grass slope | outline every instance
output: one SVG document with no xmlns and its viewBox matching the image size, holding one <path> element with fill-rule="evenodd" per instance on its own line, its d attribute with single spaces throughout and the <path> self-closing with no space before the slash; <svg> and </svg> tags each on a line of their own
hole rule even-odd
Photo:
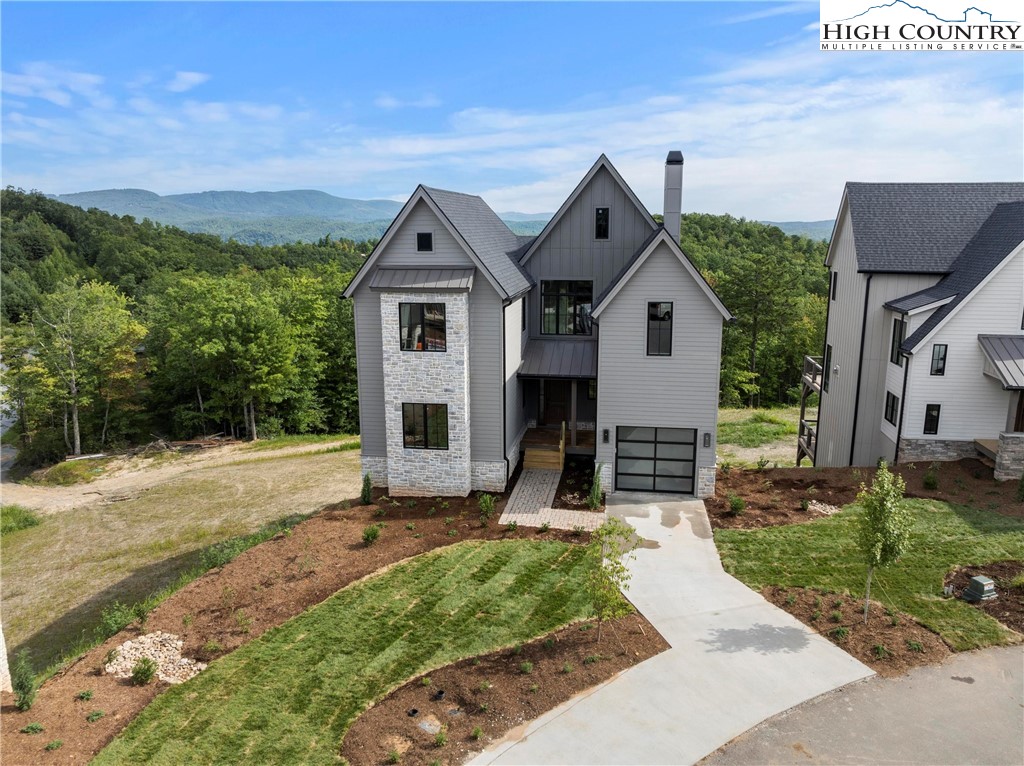
<svg viewBox="0 0 1024 766">
<path fill-rule="evenodd" d="M 591 613 L 581 586 L 589 565 L 583 548 L 556 542 L 508 541 L 484 543 L 468 542 L 423 555 L 342 590 L 324 602 L 217 661 L 195 679 L 162 694 L 94 760 L 93 764 L 177 763 L 273 763 L 336 764 L 344 733 L 364 708 L 414 676 L 465 657 L 485 653 L 539 636 Z"/>
<path fill-rule="evenodd" d="M 39 525 L 41 520 L 32 510 L 16 504 L 5 504 L 0 507 L 0 536 L 5 536 L 19 530 Z"/>
<path fill-rule="evenodd" d="M 757 411 L 741 410 L 740 412 L 753 414 L 741 419 L 732 419 L 726 416 L 721 417 L 718 429 L 718 442 L 723 445 L 736 445 L 744 447 L 758 447 L 778 441 L 797 434 L 798 430 L 791 408 L 786 410 L 761 410 Z M 730 415 L 737 411 L 733 410 Z"/>
<path fill-rule="evenodd" d="M 915 519 L 910 550 L 896 565 L 876 571 L 871 595 L 880 602 L 906 612 L 937 633 L 954 649 L 964 650 L 1012 641 L 1015 636 L 987 615 L 959 600 L 942 598 L 943 576 L 954 566 L 1024 558 L 1024 524 L 1019 520 L 935 501 L 910 500 Z M 867 571 L 856 545 L 856 504 L 831 517 L 805 524 L 750 530 L 716 530 L 715 538 L 725 569 L 756 590 L 768 585 L 799 586 L 852 594 L 863 598 Z"/>
</svg>

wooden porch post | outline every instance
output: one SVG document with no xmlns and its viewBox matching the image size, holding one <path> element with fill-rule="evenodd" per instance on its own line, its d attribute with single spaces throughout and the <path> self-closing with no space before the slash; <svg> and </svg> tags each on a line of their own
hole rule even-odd
<svg viewBox="0 0 1024 766">
<path fill-rule="evenodd" d="M 570 410 L 571 418 L 571 446 L 577 447 L 577 380 L 570 380 L 571 392 L 571 406 Z"/>
</svg>

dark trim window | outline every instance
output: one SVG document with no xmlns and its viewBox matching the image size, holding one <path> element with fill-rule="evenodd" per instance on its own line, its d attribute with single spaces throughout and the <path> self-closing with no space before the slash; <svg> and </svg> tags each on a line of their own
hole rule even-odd
<svg viewBox="0 0 1024 766">
<path fill-rule="evenodd" d="M 822 381 L 822 390 L 828 392 L 829 388 L 832 362 L 832 345 L 826 344 L 825 354 L 823 362 Z"/>
<path fill-rule="evenodd" d="M 593 289 L 591 281 L 541 281 L 542 315 L 541 334 L 556 335 L 590 335 L 592 328 L 591 314 Z"/>
<path fill-rule="evenodd" d="M 890 355 L 890 361 L 898 366 L 903 366 L 903 358 L 900 352 L 900 347 L 905 339 L 906 323 L 902 318 L 894 318 Z"/>
<path fill-rule="evenodd" d="M 521 331 L 526 333 L 528 321 L 527 320 L 528 316 L 527 309 L 527 297 L 528 296 L 524 295 L 521 300 L 522 305 L 521 308 Z"/>
<path fill-rule="evenodd" d="M 432 232 L 417 232 L 416 237 L 416 246 L 417 252 L 433 252 L 433 236 Z"/>
<path fill-rule="evenodd" d="M 893 425 L 896 425 L 898 416 L 900 398 L 887 391 L 886 393 L 885 408 L 884 416 L 886 421 Z"/>
<path fill-rule="evenodd" d="M 399 303 L 401 351 L 423 351 L 442 352 L 446 351 L 446 324 L 444 303 Z"/>
<path fill-rule="evenodd" d="M 944 376 L 946 364 L 947 344 L 934 344 L 932 348 L 932 354 L 930 374 L 934 376 Z"/>
<path fill-rule="evenodd" d="M 927 404 L 925 413 L 923 433 L 926 434 L 934 435 L 938 434 L 941 405 L 937 404 Z"/>
<path fill-rule="evenodd" d="M 594 238 L 600 240 L 605 240 L 609 239 L 610 233 L 610 208 L 606 207 L 597 207 L 595 210 L 595 230 Z"/>
<path fill-rule="evenodd" d="M 404 448 L 413 449 L 448 450 L 448 408 L 446 404 L 402 403 Z"/>
<path fill-rule="evenodd" d="M 588 381 L 588 392 L 587 394 L 588 400 L 596 400 L 597 396 L 597 379 L 592 379 Z"/>
<path fill-rule="evenodd" d="M 832 271 L 831 282 L 830 297 L 832 301 L 836 301 L 837 291 L 837 279 L 838 275 L 836 271 Z"/>
<path fill-rule="evenodd" d="M 672 330 L 672 322 L 673 304 L 669 302 L 648 302 L 647 350 L 647 355 L 664 356 L 671 356 Z"/>
</svg>

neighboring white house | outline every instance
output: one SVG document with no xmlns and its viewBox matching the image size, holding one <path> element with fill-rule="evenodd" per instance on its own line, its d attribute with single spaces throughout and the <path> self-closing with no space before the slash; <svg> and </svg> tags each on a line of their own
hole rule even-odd
<svg viewBox="0 0 1024 766">
<path fill-rule="evenodd" d="M 802 419 L 797 460 L 810 456 L 816 466 L 873 465 L 880 457 L 890 462 L 953 460 L 981 454 L 994 460 L 997 479 L 1020 478 L 1024 462 L 1024 184 L 893 184 L 847 183 L 826 262 L 832 271 L 824 357 L 805 362 L 805 392 L 820 391 L 818 421 Z"/>
<path fill-rule="evenodd" d="M 465 494 L 476 489 L 502 491 L 525 450 L 527 467 L 545 465 L 552 457 L 559 468 L 563 451 L 558 448 L 564 428 L 564 452 L 595 456 L 606 488 L 708 495 L 714 491 L 718 388 L 722 326 L 732 316 L 679 248 L 683 157 L 671 151 L 666 162 L 664 225 L 657 224 L 604 154 L 595 162 L 538 237 L 516 237 L 480 197 L 419 186 L 344 292 L 354 301 L 363 471 L 395 495 Z"/>
</svg>

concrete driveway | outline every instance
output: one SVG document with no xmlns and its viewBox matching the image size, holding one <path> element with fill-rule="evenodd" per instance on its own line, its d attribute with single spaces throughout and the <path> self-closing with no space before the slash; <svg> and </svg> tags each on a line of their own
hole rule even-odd
<svg viewBox="0 0 1024 766">
<path fill-rule="evenodd" d="M 469 761 L 478 764 L 692 764 L 765 719 L 850 682 L 872 676 L 873 672 L 723 571 L 702 502 L 667 496 L 617 493 L 608 497 L 608 513 L 629 522 L 646 542 L 633 563 L 629 598 L 671 644 L 671 649 L 556 708 Z"/>
</svg>

